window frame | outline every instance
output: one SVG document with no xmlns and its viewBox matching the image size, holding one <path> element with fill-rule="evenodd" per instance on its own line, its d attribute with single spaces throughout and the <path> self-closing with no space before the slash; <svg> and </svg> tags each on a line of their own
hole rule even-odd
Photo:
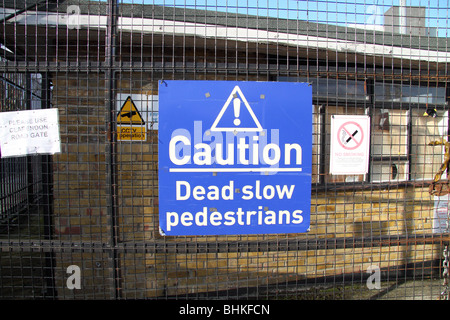
<svg viewBox="0 0 450 320">
<path fill-rule="evenodd" d="M 394 187 L 424 185 L 430 184 L 433 180 L 433 176 L 427 177 L 423 179 L 414 179 L 411 171 L 413 167 L 412 162 L 412 138 L 413 132 L 412 128 L 413 110 L 421 110 L 425 111 L 428 107 L 428 103 L 419 101 L 399 101 L 377 100 L 374 94 L 376 84 L 383 84 L 415 87 L 414 86 L 422 87 L 430 86 L 430 83 L 395 81 L 389 81 L 383 80 L 376 82 L 372 79 L 354 80 L 356 81 L 365 81 L 365 84 L 367 97 L 366 101 L 359 99 L 355 100 L 349 99 L 331 99 L 325 96 L 313 95 L 313 102 L 316 112 L 313 116 L 313 122 L 317 114 L 320 124 L 313 127 L 319 128 L 320 132 L 313 132 L 313 135 L 319 135 L 312 140 L 319 141 L 320 145 L 316 147 L 318 155 L 312 155 L 317 158 L 319 162 L 312 165 L 318 167 L 317 177 L 313 179 L 312 186 L 313 191 L 330 190 L 328 189 L 344 190 L 349 189 L 353 190 L 358 189 L 362 189 Z M 371 118 L 371 129 L 373 126 L 372 118 L 377 111 L 386 110 L 402 110 L 406 112 L 407 117 L 406 140 L 405 144 L 406 154 L 393 157 L 380 155 L 380 156 L 372 155 L 372 131 L 370 137 L 369 170 L 362 181 L 356 181 L 334 182 L 326 181 L 326 177 L 329 173 L 326 170 L 327 153 L 329 157 L 330 146 L 326 144 L 326 118 L 327 114 L 326 109 L 331 106 L 335 107 L 340 105 L 350 106 L 348 108 L 363 108 Z M 382 162 L 392 163 L 394 159 L 395 162 L 405 162 L 407 167 L 405 175 L 405 179 L 397 179 L 385 181 L 374 181 L 373 175 L 374 164 Z M 444 88 L 445 92 L 445 102 L 438 104 L 433 104 L 436 108 L 438 112 L 448 111 L 448 102 L 450 95 L 450 91 L 447 83 L 443 82 L 435 83 L 437 88 Z M 447 116 L 447 133 L 450 128 L 450 116 Z"/>
</svg>

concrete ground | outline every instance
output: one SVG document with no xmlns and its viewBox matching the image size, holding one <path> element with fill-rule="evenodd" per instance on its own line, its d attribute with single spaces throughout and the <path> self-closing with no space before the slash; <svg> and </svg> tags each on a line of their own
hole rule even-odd
<svg viewBox="0 0 450 320">
<path fill-rule="evenodd" d="M 440 300 L 440 295 L 444 288 L 441 279 L 427 279 L 425 280 L 421 280 L 407 281 L 403 283 L 397 284 L 390 287 L 382 288 L 378 294 L 374 297 L 378 300 Z"/>
<path fill-rule="evenodd" d="M 268 299 L 283 300 L 440 300 L 441 294 L 444 288 L 441 279 L 426 278 L 422 279 L 409 280 L 401 279 L 381 282 L 380 289 L 369 289 L 367 285 L 364 281 L 345 284 L 312 285 L 299 287 L 295 285 L 281 289 L 279 286 L 276 290 L 270 290 L 264 293 L 261 292 L 263 296 L 267 295 Z"/>
</svg>

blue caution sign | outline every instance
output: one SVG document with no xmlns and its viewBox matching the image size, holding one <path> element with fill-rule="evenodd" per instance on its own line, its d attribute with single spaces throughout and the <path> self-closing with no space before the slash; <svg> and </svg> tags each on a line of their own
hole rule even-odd
<svg viewBox="0 0 450 320">
<path fill-rule="evenodd" d="M 307 84 L 301 83 L 207 81 L 161 81 L 159 85 L 159 208 L 160 232 L 164 235 L 211 235 L 244 234 L 301 233 L 309 230 L 310 216 L 312 157 L 312 88 Z"/>
</svg>

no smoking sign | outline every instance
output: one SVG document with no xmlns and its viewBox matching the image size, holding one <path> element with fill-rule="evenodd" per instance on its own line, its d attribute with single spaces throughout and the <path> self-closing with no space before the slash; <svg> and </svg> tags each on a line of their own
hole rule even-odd
<svg viewBox="0 0 450 320">
<path fill-rule="evenodd" d="M 331 121 L 331 136 L 330 159 L 330 173 L 336 175 L 349 175 L 366 174 L 368 171 L 369 147 L 370 127 L 370 120 L 369 116 L 363 115 L 333 115 Z"/>
</svg>

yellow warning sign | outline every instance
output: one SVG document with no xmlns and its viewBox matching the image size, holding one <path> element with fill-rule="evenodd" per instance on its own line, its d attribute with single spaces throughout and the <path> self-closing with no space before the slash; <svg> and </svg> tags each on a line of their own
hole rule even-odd
<svg viewBox="0 0 450 320">
<path fill-rule="evenodd" d="M 145 122 L 139 112 L 130 96 L 128 96 L 121 108 L 117 116 L 117 140 L 122 141 L 146 141 L 147 137 L 146 135 L 147 131 L 145 124 Z"/>
<path fill-rule="evenodd" d="M 118 126 L 117 129 L 117 140 L 122 141 L 146 141 L 146 134 L 147 130 L 146 127 L 142 126 Z"/>
<path fill-rule="evenodd" d="M 118 124 L 139 125 L 144 125 L 145 123 L 134 103 L 130 96 L 128 96 L 128 97 L 122 106 L 117 116 L 117 122 Z"/>
</svg>

